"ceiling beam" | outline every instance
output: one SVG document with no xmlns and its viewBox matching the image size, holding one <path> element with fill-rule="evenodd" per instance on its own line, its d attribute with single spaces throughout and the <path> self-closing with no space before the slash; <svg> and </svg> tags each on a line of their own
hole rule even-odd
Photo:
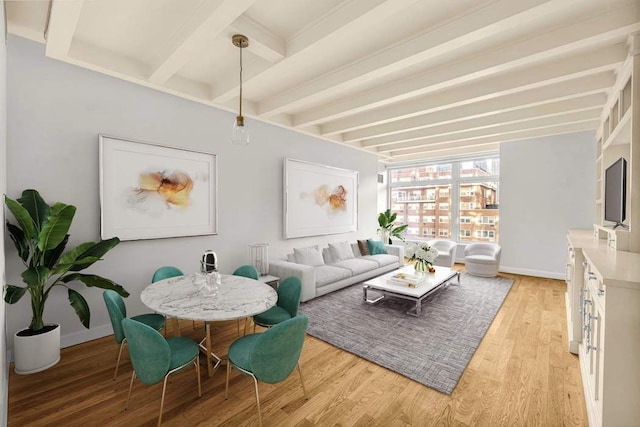
<svg viewBox="0 0 640 427">
<path fill-rule="evenodd" d="M 471 155 L 488 155 L 495 154 L 500 149 L 500 143 L 495 143 L 491 144 L 486 144 L 475 146 L 465 146 L 457 148 L 450 148 L 415 154 L 410 159 L 402 158 L 397 159 L 388 157 L 380 159 L 380 162 L 391 165 L 412 164 L 418 162 L 427 160 L 431 162 L 438 159 L 447 159 L 449 162 L 453 158 L 460 156 Z"/>
<path fill-rule="evenodd" d="M 375 147 L 421 139 L 429 137 L 447 135 L 461 131 L 491 128 L 506 124 L 521 123 L 541 118 L 588 110 L 601 112 L 606 97 L 602 94 L 583 97 L 527 107 L 509 111 L 448 123 L 433 126 L 405 132 L 392 134 L 376 138 L 364 140 L 360 143 L 360 147 Z"/>
<path fill-rule="evenodd" d="M 449 90 L 419 97 L 334 121 L 321 126 L 324 135 L 334 134 L 419 115 L 432 111 L 442 110 L 504 95 L 518 92 L 609 70 L 613 70 L 623 62 L 627 55 L 627 51 L 624 43 L 604 49 L 565 57 L 530 67 L 525 70 L 518 70 L 459 86 Z"/>
<path fill-rule="evenodd" d="M 467 129 L 452 133 L 441 135 L 436 135 L 414 140 L 384 145 L 377 148 L 377 152 L 392 152 L 396 153 L 405 150 L 409 150 L 420 147 L 446 144 L 455 141 L 472 141 L 482 139 L 491 136 L 507 138 L 509 134 L 530 130 L 553 127 L 561 125 L 595 120 L 599 119 L 600 109 L 592 109 L 583 111 L 573 112 L 547 117 L 537 118 L 524 122 L 497 124 L 495 126 L 477 129 Z"/>
<path fill-rule="evenodd" d="M 533 64 L 539 61 L 594 47 L 621 42 L 631 32 L 640 30 L 639 16 L 640 6 L 631 5 L 625 8 L 617 9 L 552 31 L 548 31 L 535 37 L 526 38 L 499 48 L 486 51 L 454 63 L 449 63 L 390 84 L 355 94 L 351 94 L 316 108 L 296 114 L 294 118 L 295 125 L 299 127 L 318 124 L 414 97 L 489 76 L 490 75 Z"/>
<path fill-rule="evenodd" d="M 257 0 L 205 0 L 196 8 L 188 20 L 161 50 L 154 55 L 156 59 L 152 67 L 152 71 L 149 77 L 149 81 L 156 84 L 161 84 L 165 82 L 175 74 L 189 61 L 206 49 L 214 38 L 225 31 L 244 12 Z"/>
<path fill-rule="evenodd" d="M 271 63 L 277 62 L 283 59 L 286 54 L 286 45 L 285 40 L 279 37 L 255 21 L 241 14 L 229 27 L 235 33 L 242 34 L 248 37 L 249 41 L 249 45 L 246 49 L 256 55 Z"/>
<path fill-rule="evenodd" d="M 395 152 L 391 152 L 390 156 L 395 159 L 402 159 L 405 161 L 413 159 L 415 155 L 453 148 L 470 147 L 474 147 L 489 144 L 536 138 L 591 130 L 595 130 L 600 124 L 600 120 L 594 120 L 577 123 L 560 125 L 553 127 L 521 131 L 504 136 L 489 136 L 471 141 L 452 141 L 445 144 L 440 144 L 429 146 L 420 147 L 410 150 Z"/>
<path fill-rule="evenodd" d="M 438 111 L 418 116 L 348 132 L 340 134 L 345 142 L 353 142 L 434 126 L 463 121 L 474 118 L 485 117 L 500 113 L 538 106 L 543 108 L 547 104 L 561 101 L 579 99 L 586 97 L 595 97 L 598 101 L 589 101 L 599 103 L 607 98 L 606 94 L 615 80 L 614 72 L 609 72 L 598 75 L 589 76 L 567 82 L 563 82 L 543 87 L 507 95 L 466 105 L 456 108 Z"/>
<path fill-rule="evenodd" d="M 307 56 L 316 52 L 330 52 L 335 45 L 350 39 L 353 35 L 368 31 L 386 18 L 409 7 L 418 0 L 352 0 L 343 2 L 336 8 L 289 39 L 286 44 L 286 56 L 283 60 L 266 70 L 248 76 L 242 86 L 249 89 L 254 85 L 270 84 L 284 74 L 288 73 L 291 67 L 297 67 L 298 61 L 305 62 Z M 217 89 L 214 95 L 214 102 L 224 103 L 237 96 L 238 88 L 237 79 L 230 79 L 216 84 Z"/>
<path fill-rule="evenodd" d="M 278 95 L 260 105 L 259 110 L 260 115 L 266 117 L 288 110 L 302 107 L 310 102 L 317 102 L 342 93 L 359 82 L 380 78 L 439 55 L 447 54 L 456 49 L 470 45 L 483 39 L 522 25 L 523 20 L 532 19 L 542 13 L 552 13 L 561 8 L 567 7 L 561 3 L 541 0 L 523 0 L 515 2 L 511 0 L 498 0 L 484 3 L 472 10 L 468 10 L 445 23 L 404 42 L 354 62 L 331 73 L 315 79 L 308 83 Z"/>
<path fill-rule="evenodd" d="M 48 26 L 45 30 L 46 38 L 46 46 L 45 55 L 49 57 L 58 59 L 66 57 L 68 55 L 79 20 L 83 4 L 83 0 L 71 0 L 67 1 L 52 1 Z"/>
</svg>

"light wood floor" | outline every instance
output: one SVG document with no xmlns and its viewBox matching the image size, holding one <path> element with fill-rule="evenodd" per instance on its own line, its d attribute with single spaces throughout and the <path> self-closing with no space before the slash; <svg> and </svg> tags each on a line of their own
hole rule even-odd
<svg viewBox="0 0 640 427">
<path fill-rule="evenodd" d="M 311 399 L 305 401 L 296 371 L 284 382 L 276 385 L 260 384 L 264 426 L 338 425 L 343 426 L 428 426 L 432 425 L 531 426 L 588 425 L 577 357 L 568 352 L 564 293 L 566 285 L 562 281 L 504 274 L 500 275 L 516 279 L 513 287 L 452 395 L 447 396 L 309 336 L 306 340 L 300 362 Z M 128 411 L 124 407 L 132 367 L 126 354 L 116 380 L 112 380 L 118 348 L 111 336 L 62 350 L 60 364 L 44 372 L 27 376 L 18 376 L 11 372 L 9 386 L 9 426 L 46 425 L 154 425 L 157 421 L 162 385 L 146 386 L 136 381 Z M 253 380 L 233 372 L 229 400 L 224 399 L 225 367 L 221 367 L 210 379 L 202 369 L 203 398 L 197 398 L 195 369 L 177 374 L 167 388 L 163 424 L 177 426 L 208 425 L 233 426 L 257 424 Z M 214 336 L 221 352 L 236 335 L 236 322 L 218 325 Z M 181 323 L 182 334 L 201 338 L 204 326 L 185 321 Z"/>
</svg>

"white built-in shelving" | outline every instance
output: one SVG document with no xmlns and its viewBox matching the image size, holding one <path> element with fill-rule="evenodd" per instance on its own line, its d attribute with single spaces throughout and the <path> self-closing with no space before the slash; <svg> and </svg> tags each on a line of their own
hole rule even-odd
<svg viewBox="0 0 640 427">
<path fill-rule="evenodd" d="M 640 389 L 640 366 L 637 362 L 640 351 L 640 336 L 637 329 L 640 324 L 640 33 L 630 36 L 629 56 L 617 73 L 617 80 L 604 108 L 596 138 L 596 193 L 595 197 L 596 219 L 592 230 L 570 230 L 568 237 L 567 288 L 567 315 L 569 351 L 578 354 L 590 426 L 637 425 L 640 418 L 640 407 L 637 403 Z M 615 228 L 604 219 L 605 189 L 605 170 L 621 157 L 627 161 L 626 211 L 625 228 Z"/>
</svg>

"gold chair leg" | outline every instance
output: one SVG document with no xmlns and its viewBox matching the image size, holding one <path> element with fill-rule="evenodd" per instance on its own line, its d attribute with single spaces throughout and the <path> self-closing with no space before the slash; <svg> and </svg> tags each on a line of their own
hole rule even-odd
<svg viewBox="0 0 640 427">
<path fill-rule="evenodd" d="M 136 376 L 135 371 L 134 371 L 131 378 L 129 390 L 125 406 L 125 411 L 128 407 L 128 404 L 129 402 L 133 384 L 134 380 Z"/>
<path fill-rule="evenodd" d="M 260 404 L 258 387 L 258 383 L 257 378 L 253 375 L 251 375 L 254 381 L 256 395 L 256 399 L 258 415 L 258 423 L 259 427 L 262 427 L 261 411 Z"/>
<path fill-rule="evenodd" d="M 237 336 L 240 337 L 240 319 L 237 319 Z"/>
<path fill-rule="evenodd" d="M 300 366 L 299 362 L 297 365 L 297 366 L 303 390 L 303 394 L 306 400 L 310 399 L 309 398 L 307 394 L 306 388 L 304 382 Z"/>
<path fill-rule="evenodd" d="M 125 344 L 126 342 L 126 338 L 124 338 L 120 345 L 120 347 L 117 360 L 114 376 L 113 380 L 114 379 L 115 380 L 117 376 L 119 365 L 121 359 L 121 355 Z"/>
<path fill-rule="evenodd" d="M 226 376 L 225 393 L 225 400 L 228 399 L 229 378 L 230 376 L 231 366 L 231 362 L 229 361 L 227 361 L 227 372 Z"/>
<path fill-rule="evenodd" d="M 200 370 L 199 359 L 199 355 L 197 355 L 195 360 L 195 364 L 197 376 L 198 390 L 198 397 L 201 397 L 202 394 L 201 389 L 201 383 Z"/>
<path fill-rule="evenodd" d="M 174 336 L 181 336 L 181 333 L 179 323 L 179 319 L 174 317 L 173 319 L 172 317 L 172 327 L 174 331 Z"/>
<path fill-rule="evenodd" d="M 158 420 L 158 426 L 162 425 L 161 424 L 162 417 L 163 411 L 164 401 L 166 389 L 167 381 L 169 374 L 167 374 L 164 379 L 163 386 L 163 388 L 161 400 L 160 412 Z"/>
</svg>

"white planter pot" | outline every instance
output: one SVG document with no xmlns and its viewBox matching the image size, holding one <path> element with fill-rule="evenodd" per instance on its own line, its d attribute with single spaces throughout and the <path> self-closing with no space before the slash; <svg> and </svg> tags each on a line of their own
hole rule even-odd
<svg viewBox="0 0 640 427">
<path fill-rule="evenodd" d="M 14 365 L 16 374 L 24 375 L 39 372 L 49 368 L 57 363 L 60 359 L 60 325 L 56 324 L 55 328 L 45 333 L 29 336 L 22 336 L 18 335 L 23 331 L 18 331 L 14 336 Z"/>
</svg>

